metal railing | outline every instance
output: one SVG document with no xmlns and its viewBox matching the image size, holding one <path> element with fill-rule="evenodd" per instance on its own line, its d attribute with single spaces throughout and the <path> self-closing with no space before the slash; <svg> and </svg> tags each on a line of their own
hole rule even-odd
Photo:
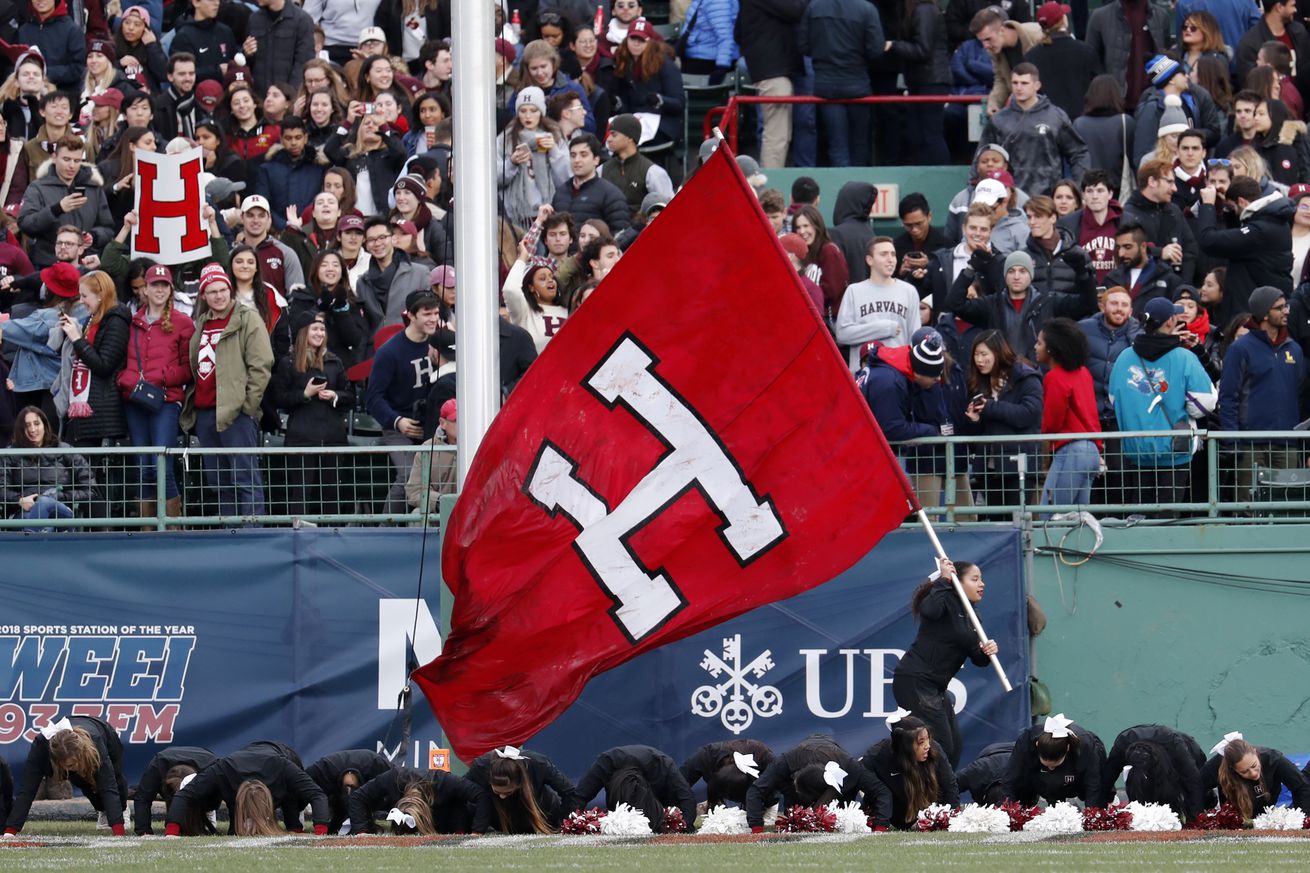
<svg viewBox="0 0 1310 873">
<path fill-rule="evenodd" d="M 148 448 L 0 449 L 0 532 L 26 529 L 157 530 L 276 525 L 438 525 L 437 496 L 454 493 L 454 447 L 373 445 L 317 448 L 265 447 L 254 449 Z M 1049 435 L 935 437 L 893 445 L 929 514 L 953 524 L 992 523 L 1086 510 L 1100 517 L 1191 523 L 1218 520 L 1238 522 L 1310 519 L 1310 432 L 1135 431 L 1131 432 L 1059 435 L 1055 440 L 1097 439 L 1104 443 L 1101 468 L 1093 476 L 1086 501 L 1041 502 L 1051 462 Z M 30 471 L 39 463 L 58 468 L 61 479 L 40 479 Z M 168 501 L 170 470 L 181 499 Z M 47 497 L 37 514 L 19 502 L 34 504 Z M 259 480 L 245 478 L 255 469 Z"/>
</svg>

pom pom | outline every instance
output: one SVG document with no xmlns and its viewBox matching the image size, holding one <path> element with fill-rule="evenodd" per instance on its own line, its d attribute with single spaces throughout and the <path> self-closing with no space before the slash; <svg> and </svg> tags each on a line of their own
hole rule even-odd
<svg viewBox="0 0 1310 873">
<path fill-rule="evenodd" d="M 951 832 L 964 833 L 989 833 L 994 834 L 1007 833 L 1012 830 L 1012 814 L 1002 807 L 987 805 L 969 804 L 950 817 L 947 830 Z M 1017 830 L 1023 826 L 1021 824 L 1013 829 Z"/>
<path fill-rule="evenodd" d="M 1136 802 L 1132 802 L 1126 805 L 1126 811 L 1131 814 L 1130 830 L 1141 832 L 1177 831 L 1182 829 L 1182 824 L 1180 818 L 1168 805 L 1155 803 L 1144 804 Z"/>
<path fill-rule="evenodd" d="M 1306 822 L 1306 815 L 1298 809 L 1293 807 L 1273 807 L 1258 815 L 1253 822 L 1253 827 L 1258 830 L 1300 830 L 1305 828 Z"/>
<path fill-rule="evenodd" d="M 1171 94 L 1167 94 L 1164 98 L 1164 107 L 1181 107 L 1183 104 L 1180 96 Z"/>
<path fill-rule="evenodd" d="M 233 56 L 232 61 L 233 65 L 240 67 L 245 66 L 247 61 L 243 52 L 236 52 Z M 1179 105 L 1181 105 L 1181 101 L 1179 101 Z"/>
<path fill-rule="evenodd" d="M 1010 819 L 1010 830 L 1014 832 L 1022 831 L 1025 825 L 1038 814 L 1039 810 L 1036 806 L 1025 807 L 1016 801 L 1010 801 L 1001 805 L 1000 809 L 1006 812 Z"/>
<path fill-rule="evenodd" d="M 1086 807 L 1083 812 L 1083 825 L 1085 831 L 1121 831 L 1128 830 L 1133 822 L 1133 816 L 1127 809 L 1127 804 L 1113 804 L 1108 807 Z"/>
<path fill-rule="evenodd" d="M 781 833 L 799 833 L 832 832 L 836 829 L 836 814 L 825 807 L 814 809 L 795 805 L 777 817 L 775 824 L 776 830 Z"/>
<path fill-rule="evenodd" d="M 601 833 L 601 823 L 606 816 L 605 811 L 597 808 L 593 808 L 588 810 L 571 813 L 561 824 L 561 833 L 567 835 L 592 835 Z"/>
<path fill-rule="evenodd" d="M 1243 828 L 1244 821 L 1239 810 L 1233 804 L 1225 803 L 1215 809 L 1207 810 L 1201 813 L 1187 825 L 1190 829 L 1205 830 L 1234 830 Z"/>
<path fill-rule="evenodd" d="M 713 835 L 734 835 L 750 833 L 750 829 L 748 825 L 745 810 L 737 807 L 717 806 L 707 811 L 702 819 L 699 833 Z"/>
<path fill-rule="evenodd" d="M 650 822 L 645 813 L 632 807 L 625 803 L 620 803 L 615 810 L 608 813 L 600 822 L 600 833 L 607 835 L 630 836 L 651 835 L 652 831 Z"/>
<path fill-rule="evenodd" d="M 922 832 L 948 830 L 952 812 L 952 808 L 944 804 L 934 803 L 919 811 L 916 820 L 915 829 Z"/>
<path fill-rule="evenodd" d="M 856 802 L 841 803 L 835 800 L 827 805 L 826 809 L 833 814 L 835 821 L 835 832 L 847 834 L 866 834 L 872 832 L 872 826 L 868 819 L 868 817 Z"/>
<path fill-rule="evenodd" d="M 1024 827 L 1024 832 L 1033 832 L 1055 834 L 1077 833 L 1083 831 L 1082 812 L 1066 800 L 1050 806 L 1032 818 Z"/>
<path fill-rule="evenodd" d="M 687 833 L 687 826 L 681 808 L 674 806 L 670 806 L 665 809 L 664 820 L 660 833 Z"/>
</svg>

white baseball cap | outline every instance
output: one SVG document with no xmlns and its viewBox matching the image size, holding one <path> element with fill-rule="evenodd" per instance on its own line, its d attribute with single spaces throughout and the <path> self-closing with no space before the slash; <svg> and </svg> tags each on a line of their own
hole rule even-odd
<svg viewBox="0 0 1310 873">
<path fill-rule="evenodd" d="M 371 26 L 362 29 L 357 45 L 361 46 L 365 43 L 371 41 L 379 41 L 385 43 L 387 42 L 385 33 L 382 28 L 375 26 Z"/>
<path fill-rule="evenodd" d="M 982 179 L 974 189 L 972 203 L 983 203 L 990 206 L 994 206 L 1008 197 L 1008 191 L 1003 183 L 995 179 Z"/>
<path fill-rule="evenodd" d="M 260 208 L 271 214 L 271 210 L 268 202 L 266 198 L 256 194 L 248 196 L 242 201 L 240 209 L 244 213 L 254 208 Z"/>
</svg>

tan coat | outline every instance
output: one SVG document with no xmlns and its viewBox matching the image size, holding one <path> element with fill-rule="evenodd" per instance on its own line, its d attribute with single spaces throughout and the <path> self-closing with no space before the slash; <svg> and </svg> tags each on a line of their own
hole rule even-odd
<svg viewBox="0 0 1310 873">
<path fill-rule="evenodd" d="M 994 77 L 994 83 L 987 102 L 988 113 L 991 114 L 1003 107 L 1010 97 L 1010 84 L 1011 68 L 1004 52 L 991 55 Z M 1032 22 L 1024 22 L 1006 21 L 1003 27 L 1017 31 L 1021 53 L 1025 55 L 1034 47 L 1042 42 L 1044 33 L 1040 25 Z"/>
</svg>

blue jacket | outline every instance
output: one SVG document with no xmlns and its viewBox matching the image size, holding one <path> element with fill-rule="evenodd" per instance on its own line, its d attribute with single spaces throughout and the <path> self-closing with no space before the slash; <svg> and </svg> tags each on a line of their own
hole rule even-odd
<svg viewBox="0 0 1310 873">
<path fill-rule="evenodd" d="M 861 387 L 867 403 L 887 439 L 896 442 L 942 435 L 942 425 L 951 422 L 945 392 L 940 384 L 924 390 L 913 382 L 909 362 L 909 346 L 895 348 L 876 347 L 869 353 L 868 366 Z M 940 474 L 945 454 L 936 446 L 918 447 L 897 446 L 897 451 L 909 474 Z"/>
<path fill-rule="evenodd" d="M 366 410 L 384 429 L 395 430 L 397 420 L 402 417 L 416 419 L 422 418 L 415 408 L 419 401 L 425 399 L 435 377 L 436 365 L 429 360 L 427 342 L 414 343 L 402 331 L 383 344 L 374 357 L 365 400 Z"/>
<path fill-rule="evenodd" d="M 954 94 L 973 94 L 984 95 L 989 94 L 994 81 L 992 64 L 990 55 L 976 39 L 969 39 L 958 47 L 952 55 L 950 61 Z"/>
<path fill-rule="evenodd" d="M 80 94 L 86 72 L 86 47 L 84 34 L 68 14 L 53 16 L 43 23 L 31 20 L 18 27 L 18 43 L 39 47 L 46 62 L 46 77 L 62 90 Z"/>
<path fill-rule="evenodd" d="M 1188 402 L 1188 396 L 1213 395 L 1213 386 L 1196 355 L 1178 345 L 1154 360 L 1139 353 L 1139 343 L 1120 354 L 1111 373 L 1110 395 L 1120 430 L 1144 430 L 1172 431 L 1176 424 L 1188 422 L 1196 405 Z M 1190 445 L 1186 451 L 1174 451 L 1174 433 L 1169 436 L 1124 438 L 1123 445 L 1124 456 L 1139 467 L 1180 466 L 1191 462 Z"/>
<path fill-rule="evenodd" d="M 14 347 L 16 351 L 9 377 L 16 392 L 27 392 L 52 389 L 59 376 L 61 357 L 59 352 L 49 346 L 48 341 L 52 330 L 57 329 L 59 311 L 58 307 L 46 307 L 38 310 L 23 318 L 6 322 L 3 326 L 3 339 L 6 347 Z"/>
<path fill-rule="evenodd" d="M 1088 338 L 1089 352 L 1085 365 L 1091 374 L 1096 395 L 1099 417 L 1104 422 L 1114 418 L 1114 409 L 1109 400 L 1108 389 L 1113 368 L 1119 355 L 1130 347 L 1133 341 L 1142 331 L 1142 324 L 1133 316 L 1121 327 L 1113 330 L 1106 326 L 1102 312 L 1078 321 L 1079 326 Z"/>
<path fill-rule="evenodd" d="M 270 149 L 258 168 L 255 186 L 255 192 L 266 197 L 269 201 L 272 224 L 279 230 L 286 227 L 286 209 L 288 205 L 295 205 L 298 211 L 302 211 L 313 202 L 314 197 L 321 191 L 324 175 L 329 165 L 322 153 L 307 144 L 299 160 L 293 159 L 280 143 Z"/>
<path fill-rule="evenodd" d="M 804 12 L 799 30 L 799 49 L 814 61 L 815 94 L 824 97 L 865 97 L 871 93 L 868 65 L 882 56 L 886 42 L 878 9 L 868 0 L 812 0 Z"/>
<path fill-rule="evenodd" d="M 1248 324 L 1252 331 L 1232 343 L 1224 359 L 1219 392 L 1219 411 L 1222 430 L 1263 431 L 1290 430 L 1300 422 L 1299 405 L 1300 388 L 1306 374 L 1306 367 L 1301 346 L 1284 333 L 1276 344 L 1271 343 L 1265 330 Z"/>
<path fill-rule="evenodd" d="M 734 27 L 739 11 L 739 0 L 693 0 L 684 20 L 692 26 L 688 33 L 685 52 L 688 58 L 713 61 L 718 68 L 730 69 L 741 54 L 734 37 Z"/>
</svg>

